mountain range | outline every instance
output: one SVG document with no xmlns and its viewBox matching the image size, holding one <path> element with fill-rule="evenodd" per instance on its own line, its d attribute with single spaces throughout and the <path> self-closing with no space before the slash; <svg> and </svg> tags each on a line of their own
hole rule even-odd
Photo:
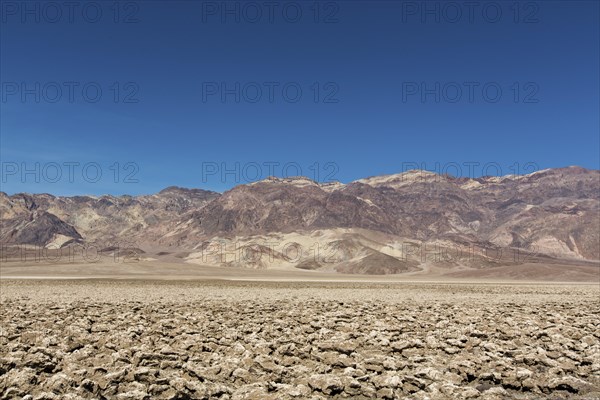
<svg viewBox="0 0 600 400">
<path fill-rule="evenodd" d="M 128 255 L 147 260 L 163 260 L 215 266 L 264 269 L 297 269 L 359 274 L 392 274 L 424 271 L 435 267 L 455 271 L 529 263 L 598 264 L 600 259 L 600 171 L 574 167 L 541 170 L 532 174 L 473 178 L 456 177 L 419 170 L 362 179 L 349 183 L 318 183 L 305 177 L 271 178 L 248 184 L 239 185 L 221 194 L 207 190 L 169 187 L 155 194 L 136 196 L 55 196 L 48 194 L 0 194 L 0 239 L 4 252 L 15 246 L 59 250 L 83 248 L 93 244 L 98 251 L 105 252 L 128 249 Z"/>
</svg>

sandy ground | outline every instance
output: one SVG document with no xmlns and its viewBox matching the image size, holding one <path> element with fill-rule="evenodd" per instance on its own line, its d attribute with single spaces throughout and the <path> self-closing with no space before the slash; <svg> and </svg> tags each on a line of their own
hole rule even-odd
<svg viewBox="0 0 600 400">
<path fill-rule="evenodd" d="M 600 398 L 600 284 L 536 284 L 395 282 L 391 283 L 348 282 L 301 282 L 206 280 L 149 280 L 135 279 L 20 280 L 4 278 L 0 283 L 0 398 L 38 399 L 91 398 L 152 399 L 272 399 L 377 398 L 451 399 L 464 398 L 499 399 L 564 398 L 593 399 Z"/>
<path fill-rule="evenodd" d="M 365 275 L 329 273 L 318 271 L 308 271 L 292 268 L 250 269 L 217 267 L 159 261 L 113 262 L 103 259 L 99 262 L 53 262 L 41 261 L 37 262 L 5 261 L 0 262 L 0 279 L 79 279 L 86 278 L 119 279 L 194 280 L 218 279 L 264 281 L 315 281 L 400 282 L 420 281 L 459 282 L 483 281 L 488 282 L 509 282 L 513 281 L 532 282 L 565 282 L 600 283 L 600 264 L 578 265 L 544 264 L 532 264 L 512 265 L 478 269 L 427 268 L 424 272 L 408 273 L 392 275 Z"/>
</svg>

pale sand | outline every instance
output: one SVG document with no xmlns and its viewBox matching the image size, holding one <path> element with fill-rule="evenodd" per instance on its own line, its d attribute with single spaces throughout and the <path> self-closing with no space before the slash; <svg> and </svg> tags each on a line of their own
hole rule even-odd
<svg viewBox="0 0 600 400">
<path fill-rule="evenodd" d="M 0 279 L 132 279 L 155 280 L 212 280 L 216 279 L 235 280 L 262 281 L 388 282 L 564 282 L 600 284 L 600 265 L 557 265 L 529 264 L 493 267 L 478 269 L 452 269 L 432 268 L 423 272 L 388 275 L 361 275 L 299 270 L 294 268 L 270 269 L 259 269 L 231 268 L 207 266 L 184 263 L 173 263 L 160 261 L 116 262 L 105 261 L 93 263 L 79 262 L 58 263 L 40 262 L 2 261 L 0 265 Z"/>
</svg>

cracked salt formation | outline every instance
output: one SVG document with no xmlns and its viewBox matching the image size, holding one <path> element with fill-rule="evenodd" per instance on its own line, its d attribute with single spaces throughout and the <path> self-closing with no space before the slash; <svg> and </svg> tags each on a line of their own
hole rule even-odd
<svg viewBox="0 0 600 400">
<path fill-rule="evenodd" d="M 0 399 L 91 399 L 104 398 L 137 399 L 281 399 L 366 398 L 453 399 L 457 398 L 514 399 L 547 398 L 588 399 L 600 396 L 600 299 L 598 285 L 400 284 L 319 283 L 84 281 L 2 281 L 2 300 L 0 348 Z"/>
</svg>

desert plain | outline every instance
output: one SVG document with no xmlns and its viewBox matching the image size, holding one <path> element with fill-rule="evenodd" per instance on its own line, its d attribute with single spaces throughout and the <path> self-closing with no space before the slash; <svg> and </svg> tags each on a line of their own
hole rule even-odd
<svg viewBox="0 0 600 400">
<path fill-rule="evenodd" d="M 236 269 L 187 267 L 141 263 L 129 266 L 77 265 L 56 266 L 4 264 L 0 272 L 0 399 L 324 399 L 328 398 L 437 399 L 600 399 L 600 282 L 594 270 L 574 270 L 572 282 L 552 281 L 553 268 L 522 267 L 522 274 L 499 272 L 506 279 L 459 274 L 451 277 L 434 275 L 369 276 L 329 275 L 312 272 L 242 271 Z"/>
</svg>

